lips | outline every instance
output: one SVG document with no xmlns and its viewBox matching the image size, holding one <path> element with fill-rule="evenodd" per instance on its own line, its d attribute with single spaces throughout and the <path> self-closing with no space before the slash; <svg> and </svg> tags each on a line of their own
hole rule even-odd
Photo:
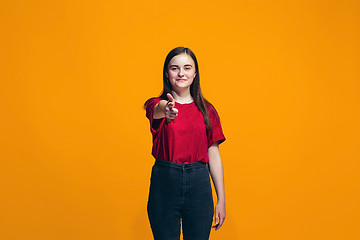
<svg viewBox="0 0 360 240">
<path fill-rule="evenodd" d="M 175 79 L 178 81 L 186 81 L 186 79 Z"/>
</svg>

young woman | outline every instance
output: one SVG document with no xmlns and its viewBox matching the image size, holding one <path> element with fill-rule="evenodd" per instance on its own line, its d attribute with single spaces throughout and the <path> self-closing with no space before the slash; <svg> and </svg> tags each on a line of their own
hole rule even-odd
<svg viewBox="0 0 360 240">
<path fill-rule="evenodd" d="M 163 91 L 160 96 L 148 99 L 145 103 L 146 115 L 150 122 L 150 128 L 153 138 L 152 154 L 156 160 L 151 173 L 150 187 L 147 208 L 148 216 L 153 235 L 155 240 L 167 240 L 180 239 L 181 222 L 184 240 L 208 240 L 214 213 L 214 208 L 209 171 L 213 181 L 217 196 L 217 203 L 215 209 L 215 223 L 213 227 L 217 231 L 222 225 L 225 218 L 225 199 L 223 169 L 218 145 L 225 140 L 218 114 L 213 105 L 208 102 L 202 95 L 200 85 L 199 69 L 197 60 L 194 54 L 189 48 L 177 47 L 169 52 L 165 60 L 163 71 Z"/>
</svg>

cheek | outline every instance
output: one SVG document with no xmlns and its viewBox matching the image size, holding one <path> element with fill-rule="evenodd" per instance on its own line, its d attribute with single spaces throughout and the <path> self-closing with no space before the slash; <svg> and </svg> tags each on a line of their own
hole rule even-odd
<svg viewBox="0 0 360 240">
<path fill-rule="evenodd" d="M 195 72 L 190 73 L 186 74 L 189 76 L 187 77 L 194 78 L 195 76 Z"/>
<path fill-rule="evenodd" d="M 170 78 L 174 78 L 175 77 L 176 79 L 177 74 L 173 72 L 170 72 L 168 73 Z"/>
</svg>

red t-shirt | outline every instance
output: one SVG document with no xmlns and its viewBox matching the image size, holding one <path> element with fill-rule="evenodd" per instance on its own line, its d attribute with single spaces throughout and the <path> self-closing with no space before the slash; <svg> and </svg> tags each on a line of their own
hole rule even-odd
<svg viewBox="0 0 360 240">
<path fill-rule="evenodd" d="M 157 119 L 153 119 L 153 112 L 154 106 L 162 99 L 158 98 L 150 98 L 146 108 L 146 116 L 150 122 L 150 128 L 153 138 L 152 155 L 156 158 L 168 161 L 182 164 L 200 161 L 207 163 L 209 161 L 208 152 L 208 148 L 214 143 L 218 141 L 218 144 L 222 143 L 225 139 L 218 114 L 214 107 L 209 105 L 208 107 L 208 111 L 212 129 L 211 131 L 207 131 L 203 116 L 194 102 L 182 104 L 175 101 L 175 108 L 178 109 L 178 115 L 169 123 L 167 123 L 166 118 Z"/>
</svg>

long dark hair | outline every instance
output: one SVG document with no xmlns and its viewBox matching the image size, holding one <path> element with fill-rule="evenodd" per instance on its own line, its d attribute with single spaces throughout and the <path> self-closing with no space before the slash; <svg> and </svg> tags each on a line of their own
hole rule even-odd
<svg viewBox="0 0 360 240">
<path fill-rule="evenodd" d="M 210 102 L 205 99 L 202 94 L 200 86 L 200 79 L 198 63 L 195 55 L 189 48 L 183 47 L 178 47 L 171 50 L 166 57 L 164 64 L 163 71 L 163 90 L 159 98 L 166 100 L 168 100 L 167 93 L 171 94 L 172 88 L 171 84 L 166 74 L 167 74 L 168 65 L 172 58 L 177 55 L 184 53 L 190 56 L 193 60 L 195 64 L 195 70 L 196 74 L 193 82 L 190 87 L 190 93 L 193 98 L 196 105 L 204 117 L 204 122 L 208 130 L 211 130 L 211 125 L 209 115 L 207 108 L 208 105 L 212 106 Z M 149 100 L 147 100 L 142 108 L 146 109 L 146 106 Z"/>
</svg>

